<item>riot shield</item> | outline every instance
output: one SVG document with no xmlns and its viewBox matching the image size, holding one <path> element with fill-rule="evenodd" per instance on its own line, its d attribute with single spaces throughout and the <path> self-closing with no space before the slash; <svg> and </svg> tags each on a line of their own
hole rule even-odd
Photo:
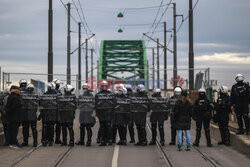
<svg viewBox="0 0 250 167">
<path fill-rule="evenodd" d="M 116 101 L 115 112 L 118 113 L 130 113 L 131 109 L 130 110 L 131 99 L 129 98 L 119 98 L 117 97 L 115 101 Z"/>
<path fill-rule="evenodd" d="M 97 109 L 113 109 L 114 105 L 114 94 L 108 93 L 109 94 L 105 93 L 98 93 L 96 96 L 96 103 Z"/>
<path fill-rule="evenodd" d="M 22 96 L 21 94 L 22 110 L 22 117 L 23 121 L 36 121 L 37 119 L 37 112 L 39 104 L 39 100 L 38 95 L 34 94 L 23 94 Z"/>
<path fill-rule="evenodd" d="M 57 100 L 58 104 L 59 119 L 60 123 L 64 123 L 73 122 L 75 114 L 76 106 L 76 97 L 73 95 L 65 95 L 61 96 L 58 96 Z"/>
<path fill-rule="evenodd" d="M 95 116 L 94 118 L 93 113 L 95 109 L 95 100 L 94 96 L 83 96 L 78 99 L 78 107 L 80 111 L 79 118 L 80 125 L 81 124 L 95 124 Z"/>
<path fill-rule="evenodd" d="M 131 111 L 134 112 L 148 112 L 149 110 L 149 101 L 148 97 L 131 97 Z"/>
<path fill-rule="evenodd" d="M 168 109 L 167 104 L 167 99 L 163 97 L 152 97 L 150 100 L 150 108 L 152 112 L 167 112 Z"/>
<path fill-rule="evenodd" d="M 48 122 L 52 122 L 57 121 L 57 108 L 58 110 L 57 101 L 57 95 L 55 94 L 49 94 L 51 95 L 47 94 L 49 95 L 44 95 L 40 96 L 40 106 L 41 110 L 40 110 L 41 112 L 43 121 Z"/>
</svg>

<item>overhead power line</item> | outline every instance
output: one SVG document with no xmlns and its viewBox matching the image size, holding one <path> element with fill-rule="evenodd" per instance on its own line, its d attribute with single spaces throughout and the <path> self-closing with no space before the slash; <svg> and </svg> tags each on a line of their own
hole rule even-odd
<svg viewBox="0 0 250 167">
<path fill-rule="evenodd" d="M 78 24 L 78 21 L 70 14 L 71 19 L 77 24 Z M 66 5 L 62 2 L 64 1 L 60 0 L 61 3 L 64 7 L 67 12 L 67 8 Z"/>
</svg>

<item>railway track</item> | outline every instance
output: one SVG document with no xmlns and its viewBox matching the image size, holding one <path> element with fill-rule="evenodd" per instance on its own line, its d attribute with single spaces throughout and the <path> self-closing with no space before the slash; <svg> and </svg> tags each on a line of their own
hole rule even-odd
<svg viewBox="0 0 250 167">
<path fill-rule="evenodd" d="M 209 157 L 203 152 L 198 148 L 192 145 L 192 146 L 201 156 L 205 161 L 209 163 L 210 166 L 215 167 L 221 167 L 221 165 L 220 165 L 212 159 Z M 166 152 L 164 150 L 162 145 L 161 147 L 161 145 L 158 138 L 157 137 L 156 144 L 162 155 L 168 167 L 172 167 L 174 166 L 169 157 L 168 157 Z M 147 127 L 150 133 L 152 134 L 150 125 L 147 121 Z M 186 139 L 185 136 L 184 139 Z"/>
</svg>

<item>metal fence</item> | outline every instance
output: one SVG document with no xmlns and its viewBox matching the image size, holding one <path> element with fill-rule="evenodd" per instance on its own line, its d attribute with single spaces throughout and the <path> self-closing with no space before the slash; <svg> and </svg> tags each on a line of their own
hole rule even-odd
<svg viewBox="0 0 250 167">
<path fill-rule="evenodd" d="M 141 79 L 137 77 L 131 77 L 127 79 L 107 79 L 110 86 L 110 89 L 114 89 L 114 85 L 119 83 L 130 84 L 134 87 L 140 83 L 146 83 L 147 89 L 151 90 L 154 88 L 161 88 L 164 92 L 171 93 L 174 87 L 173 84 L 174 81 L 173 76 L 173 70 L 168 68 L 167 73 L 167 90 L 164 90 L 164 69 L 157 70 L 157 69 L 148 68 L 147 74 L 148 78 L 147 80 Z M 32 73 L 11 73 L 3 72 L 2 77 L 2 90 L 4 90 L 7 86 L 12 85 L 19 85 L 19 80 L 24 79 L 31 83 L 35 84 L 38 90 L 43 89 L 40 87 L 45 87 L 48 79 L 48 74 Z M 86 80 L 78 80 L 78 75 L 72 74 L 70 77 L 70 83 L 75 89 L 75 93 L 78 95 L 81 91 L 81 85 L 85 82 L 87 82 L 90 88 L 96 92 L 100 87 L 101 80 L 99 80 L 95 77 L 90 77 Z M 216 85 L 216 81 L 210 79 L 210 72 L 209 68 L 205 69 L 195 69 L 195 77 L 196 85 L 200 85 L 197 87 L 203 87 L 207 88 L 207 87 Z M 176 81 L 177 85 L 185 89 L 189 89 L 188 69 L 178 69 L 178 76 Z M 67 83 L 67 74 L 53 74 L 53 78 L 60 79 L 62 87 Z M 38 91 L 38 93 L 42 93 L 44 91 Z M 122 77 L 125 78 L 127 77 Z"/>
</svg>

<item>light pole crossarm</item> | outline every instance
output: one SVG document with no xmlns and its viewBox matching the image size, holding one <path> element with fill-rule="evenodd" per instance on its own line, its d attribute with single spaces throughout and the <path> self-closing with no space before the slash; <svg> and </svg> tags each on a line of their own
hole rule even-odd
<svg viewBox="0 0 250 167">
<path fill-rule="evenodd" d="M 88 39 L 87 37 L 87 41 L 89 40 L 96 35 L 94 34 L 92 34 Z M 80 48 L 76 48 L 75 50 L 70 53 L 71 54 L 72 54 Z M 86 41 L 84 42 L 80 45 L 80 46 L 84 45 L 86 42 Z"/>
<path fill-rule="evenodd" d="M 163 45 L 155 40 L 155 39 L 152 38 L 145 33 L 142 34 L 147 37 L 158 44 L 159 46 L 160 44 L 161 48 L 165 48 L 164 45 Z M 169 52 L 173 53 L 173 51 L 167 48 L 166 48 Z"/>
</svg>

